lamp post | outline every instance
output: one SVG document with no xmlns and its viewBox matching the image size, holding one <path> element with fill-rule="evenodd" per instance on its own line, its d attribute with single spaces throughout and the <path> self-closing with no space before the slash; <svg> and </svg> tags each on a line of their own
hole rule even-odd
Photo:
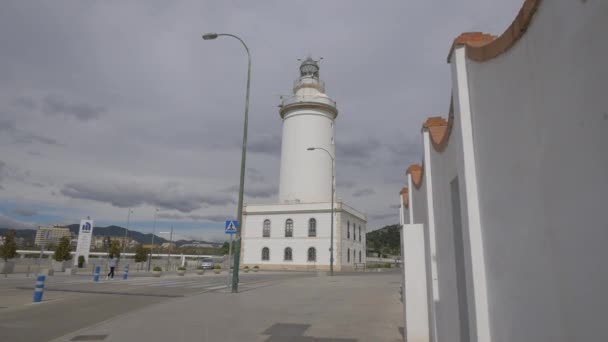
<svg viewBox="0 0 608 342">
<path fill-rule="evenodd" d="M 153 253 L 154 246 L 155 230 L 155 226 L 156 222 L 157 214 L 159 210 L 158 208 L 155 208 L 154 215 L 153 227 L 153 231 L 151 241 L 150 255 L 149 256 L 147 268 L 148 272 L 150 271 L 151 267 L 151 261 Z"/>
<path fill-rule="evenodd" d="M 123 240 L 123 249 L 122 253 L 124 254 L 126 250 L 126 245 L 128 232 L 130 220 L 130 216 L 133 211 L 130 207 L 128 210 L 127 221 L 127 226 L 125 230 L 125 236 Z"/>
<path fill-rule="evenodd" d="M 170 238 L 168 255 L 167 262 L 167 272 L 169 271 L 170 263 L 171 252 L 172 246 L 172 242 L 173 228 L 172 226 L 170 232 L 159 232 L 159 234 L 170 234 Z"/>
<path fill-rule="evenodd" d="M 333 244 L 334 236 L 334 213 L 335 187 L 334 183 L 335 179 L 335 159 L 332 155 L 327 149 L 320 147 L 311 147 L 307 148 L 308 151 L 321 150 L 325 151 L 331 159 L 332 170 L 331 193 L 331 222 L 330 245 L 330 276 L 333 276 L 334 252 Z"/>
<path fill-rule="evenodd" d="M 235 35 L 224 33 L 208 33 L 201 36 L 205 40 L 212 40 L 217 38 L 220 36 L 226 36 L 234 38 L 240 41 L 247 53 L 248 61 L 246 92 L 243 135 L 240 175 L 239 200 L 238 199 L 237 219 L 238 223 L 237 228 L 237 240 L 235 245 L 234 264 L 232 280 L 232 293 L 238 293 L 238 274 L 240 258 L 241 229 L 242 223 L 243 198 L 244 194 L 245 169 L 246 159 L 247 132 L 248 128 L 248 115 L 250 91 L 251 58 L 250 52 L 247 46 L 242 39 Z"/>
</svg>

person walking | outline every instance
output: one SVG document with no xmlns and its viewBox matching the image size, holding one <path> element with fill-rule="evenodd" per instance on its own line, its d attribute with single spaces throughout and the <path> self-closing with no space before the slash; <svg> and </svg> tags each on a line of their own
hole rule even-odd
<svg viewBox="0 0 608 342">
<path fill-rule="evenodd" d="M 109 278 L 113 279 L 116 266 L 117 263 L 113 256 L 114 255 L 110 255 L 110 258 L 108 262 L 108 266 L 110 270 L 106 277 L 106 281 Z"/>
</svg>

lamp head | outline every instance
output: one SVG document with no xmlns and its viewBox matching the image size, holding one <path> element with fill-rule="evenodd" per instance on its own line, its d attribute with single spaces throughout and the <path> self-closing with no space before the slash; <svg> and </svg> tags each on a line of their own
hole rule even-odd
<svg viewBox="0 0 608 342">
<path fill-rule="evenodd" d="M 202 34 L 202 38 L 205 40 L 212 40 L 217 38 L 218 36 L 218 34 L 216 33 L 207 33 L 203 35 Z"/>
</svg>

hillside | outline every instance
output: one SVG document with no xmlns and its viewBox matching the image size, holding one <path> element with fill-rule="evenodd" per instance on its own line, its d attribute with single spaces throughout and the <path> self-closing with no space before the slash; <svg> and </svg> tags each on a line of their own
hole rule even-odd
<svg viewBox="0 0 608 342">
<path fill-rule="evenodd" d="M 374 252 L 377 256 L 396 256 L 400 255 L 400 226 L 397 224 L 393 225 L 389 225 L 377 230 L 370 232 L 366 234 L 367 247 L 368 251 Z"/>
</svg>

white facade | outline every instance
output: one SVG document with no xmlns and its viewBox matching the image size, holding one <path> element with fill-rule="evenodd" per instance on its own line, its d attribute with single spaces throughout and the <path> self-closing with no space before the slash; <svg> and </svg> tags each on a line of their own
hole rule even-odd
<svg viewBox="0 0 608 342">
<path fill-rule="evenodd" d="M 262 269 L 291 269 L 314 270 L 328 270 L 330 263 L 331 203 L 313 203 L 307 204 L 247 205 L 244 214 L 245 221 L 242 232 L 243 246 L 241 252 L 243 265 L 251 267 L 258 266 Z M 366 225 L 366 220 L 364 215 L 338 201 L 335 209 L 334 232 L 334 248 L 336 252 L 334 259 L 334 271 L 353 269 L 356 263 L 366 263 L 365 255 L 366 245 L 365 241 Z M 286 227 L 288 219 L 293 222 L 291 238 L 286 234 Z M 285 260 L 285 248 L 291 248 L 292 254 L 292 260 Z M 264 221 L 270 222 L 269 236 L 264 236 Z M 315 248 L 315 258 L 309 261 L 308 252 L 310 248 Z M 316 222 L 314 231 L 309 230 L 311 218 Z M 263 259 L 263 248 L 268 248 L 268 260 Z"/>
<path fill-rule="evenodd" d="M 605 108 L 605 80 L 608 76 L 608 47 L 604 35 L 608 30 L 608 2 L 588 2 L 526 0 L 519 15 L 506 33 L 497 38 L 479 33 L 464 34 L 457 38 L 448 58 L 451 65 L 453 106 L 446 123 L 429 118 L 423 129 L 424 151 L 421 177 L 408 171 L 410 223 L 423 224 L 425 231 L 425 249 L 435 244 L 435 261 L 427 251 L 425 265 L 436 263 L 438 291 L 427 305 L 436 315 L 429 315 L 429 327 L 436 326 L 435 341 L 608 341 L 604 318 L 608 300 L 608 275 L 604 271 L 607 258 L 608 228 L 604 214 L 608 189 L 608 114 Z"/>
<path fill-rule="evenodd" d="M 242 244 L 241 257 L 243 266 L 258 267 L 262 269 L 309 270 L 330 270 L 332 200 L 334 204 L 333 237 L 334 271 L 354 269 L 356 264 L 364 264 L 366 260 L 365 235 L 367 231 L 365 215 L 341 202 L 336 200 L 335 191 L 332 199 L 332 189 L 335 185 L 335 163 L 334 124 L 337 114 L 336 103 L 326 95 L 324 84 L 319 78 L 318 63 L 309 58 L 300 66 L 300 78 L 294 83 L 293 96 L 282 99 L 280 114 L 283 121 L 283 130 L 278 204 L 262 205 L 249 204 L 244 207 L 241 234 Z"/>
</svg>

